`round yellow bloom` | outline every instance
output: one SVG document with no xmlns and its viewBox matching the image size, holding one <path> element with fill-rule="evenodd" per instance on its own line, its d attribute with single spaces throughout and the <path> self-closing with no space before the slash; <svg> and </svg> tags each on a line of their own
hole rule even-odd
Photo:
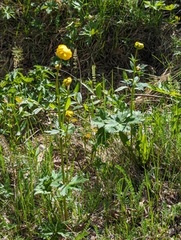
<svg viewBox="0 0 181 240">
<path fill-rule="evenodd" d="M 72 118 L 74 114 L 74 112 L 70 110 L 67 110 L 65 113 L 65 117 L 68 118 Z"/>
<path fill-rule="evenodd" d="M 56 50 L 56 53 L 55 53 L 57 57 L 58 57 L 63 60 L 69 60 L 72 56 L 72 52 L 66 45 L 62 44 L 61 45 L 60 44 Z"/>
<path fill-rule="evenodd" d="M 72 78 L 70 77 L 67 78 L 63 80 L 63 85 L 67 87 L 70 86 L 71 82 L 72 84 Z"/>
<path fill-rule="evenodd" d="M 134 45 L 137 50 L 140 50 L 144 48 L 144 44 L 139 42 L 135 42 L 135 45 Z"/>
</svg>

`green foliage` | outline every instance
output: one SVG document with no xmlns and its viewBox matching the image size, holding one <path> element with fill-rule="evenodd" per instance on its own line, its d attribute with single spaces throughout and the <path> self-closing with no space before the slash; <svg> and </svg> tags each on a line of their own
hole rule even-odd
<svg viewBox="0 0 181 240">
<path fill-rule="evenodd" d="M 55 101 L 54 92 L 54 86 L 51 82 L 49 78 L 55 76 L 48 68 L 39 66 L 35 66 L 35 69 L 30 71 L 27 75 L 24 75 L 21 70 L 17 69 L 10 73 L 5 76 L 4 80 L 1 81 L 0 92 L 0 100 L 2 103 L 0 107 L 1 117 L 1 125 L 0 123 L 1 132 L 5 134 L 10 134 L 13 136 L 21 137 L 25 131 L 28 134 L 33 125 L 40 123 L 39 118 L 40 114 L 48 108 L 50 103 Z"/>
<path fill-rule="evenodd" d="M 107 141 L 112 134 L 119 134 L 122 139 L 124 135 L 123 142 L 126 146 L 129 140 L 128 136 L 130 135 L 131 127 L 131 125 L 135 125 L 139 124 L 143 121 L 143 117 L 141 113 L 138 111 L 134 111 L 131 115 L 129 110 L 121 111 L 122 112 L 119 111 L 115 113 L 117 114 L 109 113 L 107 111 L 99 109 L 101 110 L 97 114 L 96 113 L 97 117 L 91 121 L 93 126 L 98 128 L 98 130 L 96 134 L 97 140 L 97 146 L 101 144 L 106 144 Z"/>
<path fill-rule="evenodd" d="M 61 197 L 68 196 L 70 195 L 70 191 L 76 191 L 80 190 L 80 186 L 78 186 L 86 181 L 86 179 L 82 177 L 75 176 L 65 184 L 63 183 L 62 172 L 59 172 L 57 173 L 53 171 L 51 175 L 52 176 L 46 176 L 39 180 L 39 182 L 35 189 L 35 195 L 38 194 L 43 194 L 41 195 L 47 194 L 51 195 L 52 200 L 58 198 L 62 199 L 61 198 Z"/>
</svg>

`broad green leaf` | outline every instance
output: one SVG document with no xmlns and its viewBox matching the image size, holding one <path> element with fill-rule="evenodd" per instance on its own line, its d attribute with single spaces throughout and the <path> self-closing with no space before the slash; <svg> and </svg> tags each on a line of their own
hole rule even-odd
<svg viewBox="0 0 181 240">
<path fill-rule="evenodd" d="M 60 134 L 60 131 L 57 129 L 53 129 L 49 131 L 46 131 L 44 132 L 49 134 L 52 135 Z"/>
<path fill-rule="evenodd" d="M 22 80 L 27 83 L 33 82 L 34 80 L 34 78 L 28 77 L 23 77 Z"/>
<path fill-rule="evenodd" d="M 128 80 L 129 78 L 126 72 L 127 71 L 123 71 L 122 75 L 123 73 L 123 78 L 124 80 Z"/>
<path fill-rule="evenodd" d="M 102 87 L 101 83 L 98 83 L 96 86 L 96 91 L 95 89 L 96 93 L 96 96 L 99 98 L 103 97 L 102 96 Z"/>
<path fill-rule="evenodd" d="M 77 102 L 80 104 L 82 103 L 82 94 L 79 92 L 77 92 L 76 97 Z"/>
<path fill-rule="evenodd" d="M 37 107 L 39 108 L 34 109 L 32 113 L 33 114 L 37 115 L 41 110 L 42 112 L 42 107 Z"/>
<path fill-rule="evenodd" d="M 65 110 L 68 110 L 71 104 L 71 98 L 69 96 L 65 105 Z"/>
<path fill-rule="evenodd" d="M 128 89 L 128 86 L 122 86 L 118 88 L 114 91 L 116 92 L 123 91 L 121 90 Z"/>
<path fill-rule="evenodd" d="M 76 93 L 78 93 L 80 88 L 80 83 L 77 83 L 75 88 L 73 92 Z"/>
</svg>

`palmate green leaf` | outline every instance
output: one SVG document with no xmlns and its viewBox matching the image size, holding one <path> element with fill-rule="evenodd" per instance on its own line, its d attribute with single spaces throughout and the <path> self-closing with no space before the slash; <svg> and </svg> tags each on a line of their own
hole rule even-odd
<svg viewBox="0 0 181 240">
<path fill-rule="evenodd" d="M 121 123 L 125 123 L 124 124 L 125 127 L 127 123 L 129 125 L 132 124 L 137 124 L 143 121 L 144 119 L 144 118 L 143 114 L 139 111 L 133 111 L 132 116 L 129 111 L 124 111 L 122 112 L 118 112 L 117 115 L 114 115 L 117 117 L 117 121 Z"/>
<path fill-rule="evenodd" d="M 44 178 L 39 179 L 39 183 L 38 184 L 35 188 L 34 190 L 35 194 L 34 192 L 35 195 L 40 194 L 50 194 L 51 192 L 51 177 L 47 175 L 48 176 L 42 177 Z"/>
<path fill-rule="evenodd" d="M 126 119 L 127 123 L 129 123 L 129 125 L 132 124 L 130 125 L 137 124 L 141 123 L 144 119 L 144 118 L 143 114 L 139 111 L 133 111 L 132 115 L 130 116 Z"/>
<path fill-rule="evenodd" d="M 69 183 L 69 186 L 79 186 L 77 185 L 82 184 L 86 182 L 87 181 L 89 180 L 87 179 L 82 176 L 79 176 L 77 175 L 73 177 Z"/>
<path fill-rule="evenodd" d="M 59 192 L 60 195 L 63 196 L 67 196 L 69 193 L 70 192 L 74 190 L 75 191 L 80 191 L 81 189 L 80 190 L 80 185 L 87 181 L 87 179 L 81 176 L 76 175 L 76 176 L 73 177 L 70 181 L 70 182 L 58 188 Z"/>
<path fill-rule="evenodd" d="M 68 186 L 63 185 L 62 187 L 58 188 L 58 194 L 59 196 L 63 196 L 64 197 L 68 195 L 69 190 Z"/>
<path fill-rule="evenodd" d="M 114 115 L 111 117 L 115 117 L 113 118 L 117 119 L 117 121 L 121 123 L 125 123 L 129 121 L 127 120 L 130 116 L 130 111 L 126 110 L 124 111 L 119 111 Z"/>
<path fill-rule="evenodd" d="M 105 122 L 105 131 L 109 133 L 117 133 L 128 130 L 128 125 L 131 120 L 131 123 L 133 119 L 130 120 L 129 118 L 121 119 L 117 118 L 117 115 L 110 116 L 113 117 L 108 120 L 103 121 Z"/>
<path fill-rule="evenodd" d="M 68 195 L 70 192 L 74 190 L 78 191 L 82 190 L 80 188 L 81 184 L 82 184 L 88 180 L 82 176 L 77 176 L 79 175 L 74 176 L 69 182 L 63 183 L 63 176 L 61 171 L 57 172 L 53 171 L 52 172 L 51 176 L 48 176 L 48 175 L 40 179 L 39 178 L 39 182 L 35 189 L 35 195 L 40 194 L 52 194 L 57 193 L 57 195 L 58 197 L 63 196 L 63 197 Z"/>
<path fill-rule="evenodd" d="M 92 121 L 92 125 L 97 127 L 98 129 L 97 133 L 96 134 L 96 141 L 95 148 L 102 144 L 106 145 L 108 139 L 110 138 L 111 134 L 119 134 L 122 141 L 125 146 L 129 140 L 127 136 L 127 132 L 130 132 L 130 126 L 133 126 L 141 123 L 144 119 L 143 114 L 139 111 L 135 111 L 131 114 L 129 110 L 125 110 L 127 111 L 119 111 L 115 114 L 111 115 L 111 113 L 101 112 L 102 114 L 102 118 L 101 116 L 97 117 L 93 120 Z"/>
<path fill-rule="evenodd" d="M 119 131 L 119 126 L 121 129 L 121 125 L 116 121 L 111 119 L 109 120 L 105 120 L 105 128 L 106 132 L 111 133 L 115 133 Z"/>
<path fill-rule="evenodd" d="M 104 127 L 105 123 L 103 119 L 100 117 L 96 117 L 95 119 L 91 121 L 91 124 L 95 127 L 100 128 Z"/>
</svg>

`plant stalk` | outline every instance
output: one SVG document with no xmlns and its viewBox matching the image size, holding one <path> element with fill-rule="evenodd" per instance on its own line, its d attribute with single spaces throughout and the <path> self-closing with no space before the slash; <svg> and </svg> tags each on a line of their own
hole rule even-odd
<svg viewBox="0 0 181 240">
<path fill-rule="evenodd" d="M 57 68 L 56 81 L 56 97 L 57 105 L 58 119 L 59 129 L 62 129 L 64 120 L 64 116 L 65 112 L 61 113 L 60 98 L 59 83 L 58 74 L 59 76 L 60 65 L 58 69 Z M 61 163 L 62 179 L 63 185 L 65 185 L 66 184 L 65 173 L 64 156 L 63 151 L 63 141 L 62 136 L 60 136 L 59 145 L 60 154 L 61 158 Z M 67 205 L 66 198 L 64 195 L 63 200 L 64 217 L 65 222 L 66 221 L 68 217 L 67 210 Z"/>
</svg>

